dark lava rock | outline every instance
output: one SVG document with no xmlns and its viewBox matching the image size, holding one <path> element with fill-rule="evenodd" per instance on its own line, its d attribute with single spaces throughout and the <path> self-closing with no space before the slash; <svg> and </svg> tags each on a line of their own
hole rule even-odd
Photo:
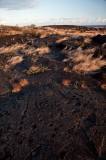
<svg viewBox="0 0 106 160">
<path fill-rule="evenodd" d="M 92 47 L 91 44 L 87 43 L 83 43 L 81 46 L 83 50 L 88 49 Z"/>
<path fill-rule="evenodd" d="M 28 41 L 26 44 L 28 45 L 32 45 L 33 44 L 32 41 Z"/>
<path fill-rule="evenodd" d="M 98 35 L 94 37 L 93 36 L 92 40 L 94 43 L 98 44 L 102 45 L 100 44 L 106 43 L 106 35 Z"/>
<path fill-rule="evenodd" d="M 103 77 L 103 73 L 99 71 L 97 72 L 90 72 L 88 75 L 93 78 L 98 79 L 102 79 Z"/>
<path fill-rule="evenodd" d="M 9 46 L 17 43 L 21 44 L 25 44 L 28 40 L 28 36 L 27 38 L 25 35 L 11 35 L 4 37 L 0 38 L 0 47 L 3 47 L 5 44 L 5 46 Z"/>
<path fill-rule="evenodd" d="M 61 43 L 57 43 L 56 46 L 56 47 L 58 50 L 62 50 L 66 47 L 66 43 L 65 45 L 62 41 Z"/>
<path fill-rule="evenodd" d="M 84 39 L 84 37 L 80 36 L 75 39 L 78 41 L 83 41 Z"/>
<path fill-rule="evenodd" d="M 106 51 L 106 44 L 105 42 L 102 46 L 102 49 Z"/>
<path fill-rule="evenodd" d="M 103 58 L 106 58 L 106 43 L 104 43 L 101 48 L 102 48 L 102 52 Z"/>
<path fill-rule="evenodd" d="M 42 79 L 36 79 L 36 84 L 31 85 L 24 89 L 20 93 L 2 97 L 0 97 L 0 146 L 2 149 L 0 155 L 3 158 L 0 160 L 64 160 L 99 160 L 99 157 L 103 158 L 106 154 L 105 153 L 105 141 L 101 139 L 105 136 L 104 126 L 105 128 L 105 104 L 106 102 L 103 96 L 100 95 L 93 91 L 82 89 L 73 88 L 73 89 L 65 87 L 52 81 L 52 83 L 46 83 L 49 77 L 53 76 L 51 71 L 51 75 L 45 73 L 45 77 L 43 76 L 44 74 L 38 76 Z"/>
<path fill-rule="evenodd" d="M 95 49 L 95 50 L 92 56 L 94 58 L 96 58 L 101 55 L 102 52 L 100 48 L 99 48 Z"/>
<path fill-rule="evenodd" d="M 46 44 L 43 39 L 39 38 L 38 38 L 34 40 L 33 45 L 35 48 L 44 47 L 46 46 Z"/>
</svg>

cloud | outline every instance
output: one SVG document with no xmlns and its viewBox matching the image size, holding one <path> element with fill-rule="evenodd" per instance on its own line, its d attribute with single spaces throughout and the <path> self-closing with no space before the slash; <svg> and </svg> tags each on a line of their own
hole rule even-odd
<svg viewBox="0 0 106 160">
<path fill-rule="evenodd" d="M 60 18 L 54 19 L 50 18 L 52 19 L 48 19 L 41 21 L 43 20 L 39 21 L 37 21 L 35 22 L 39 25 L 54 25 L 52 24 L 59 25 L 106 25 L 106 18 L 103 18 L 91 19 L 83 17 L 79 17 L 75 18 Z"/>
<path fill-rule="evenodd" d="M 96 20 L 97 23 L 102 23 L 106 24 L 106 18 L 99 18 L 97 19 Z"/>
<path fill-rule="evenodd" d="M 34 0 L 19 0 L 21 1 L 15 0 L 0 0 L 0 7 L 1 9 L 14 10 L 20 10 L 24 9 L 33 8 L 38 6 L 38 1 Z"/>
<path fill-rule="evenodd" d="M 22 26 L 25 25 L 29 25 L 34 24 L 39 26 L 46 25 L 106 25 L 106 19 L 105 17 L 103 18 L 91 19 L 83 17 L 71 18 L 54 18 L 56 19 L 52 18 L 47 19 L 43 18 L 39 19 L 40 18 L 36 19 L 38 18 L 24 18 L 20 17 L 22 18 L 14 18 L 16 19 L 12 18 L 8 19 L 9 18 L 5 19 L 7 18 L 3 19 L 0 19 L 0 24 L 7 25 L 15 25 L 17 24 L 21 26 L 22 24 Z"/>
<path fill-rule="evenodd" d="M 61 18 L 53 19 L 53 18 L 45 20 L 45 22 L 43 22 L 45 26 L 46 25 L 53 25 L 51 24 L 60 25 L 76 25 L 85 24 L 87 20 L 85 19 L 87 18 L 81 17 L 78 17 L 74 18 Z M 38 23 L 40 24 L 39 21 Z M 41 24 L 42 24 L 42 23 L 41 22 Z"/>
</svg>

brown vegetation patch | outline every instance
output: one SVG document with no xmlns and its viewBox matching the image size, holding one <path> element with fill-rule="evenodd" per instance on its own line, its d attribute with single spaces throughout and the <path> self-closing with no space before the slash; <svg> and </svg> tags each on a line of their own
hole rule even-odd
<svg viewBox="0 0 106 160">
<path fill-rule="evenodd" d="M 22 87 L 24 87 L 28 85 L 29 83 L 27 79 L 22 79 L 19 81 L 19 85 Z"/>
<path fill-rule="evenodd" d="M 18 84 L 13 84 L 12 88 L 13 86 L 12 91 L 13 93 L 17 93 L 21 91 L 21 86 Z"/>
</svg>

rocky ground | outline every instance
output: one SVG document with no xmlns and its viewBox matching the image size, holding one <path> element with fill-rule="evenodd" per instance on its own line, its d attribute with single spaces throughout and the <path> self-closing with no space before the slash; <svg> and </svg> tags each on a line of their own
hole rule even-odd
<svg viewBox="0 0 106 160">
<path fill-rule="evenodd" d="M 106 160 L 106 28 L 93 28 L 69 26 L 47 26 L 38 28 L 37 27 L 27 28 L 27 30 L 23 32 L 23 28 L 15 28 L 1 27 L 1 34 L 5 32 L 8 35 L 2 35 L 0 39 L 0 160 Z"/>
</svg>

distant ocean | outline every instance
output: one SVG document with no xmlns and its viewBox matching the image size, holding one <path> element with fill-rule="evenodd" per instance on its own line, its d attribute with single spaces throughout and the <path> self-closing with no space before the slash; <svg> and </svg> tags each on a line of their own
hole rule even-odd
<svg viewBox="0 0 106 160">
<path fill-rule="evenodd" d="M 90 27 L 106 27 L 106 25 L 85 25 L 83 26 Z"/>
</svg>

